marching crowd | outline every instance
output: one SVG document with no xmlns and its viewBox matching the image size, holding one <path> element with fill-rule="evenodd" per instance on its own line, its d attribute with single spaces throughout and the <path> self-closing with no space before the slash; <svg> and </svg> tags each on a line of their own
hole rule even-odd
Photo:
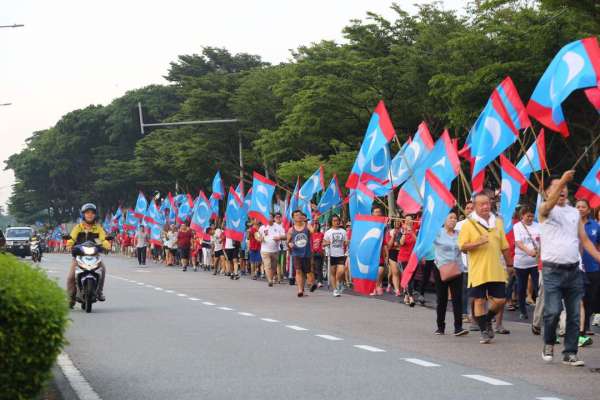
<svg viewBox="0 0 600 400">
<path fill-rule="evenodd" d="M 567 184 L 573 179 L 573 173 L 569 170 L 562 178 L 551 180 L 544 201 L 537 209 L 525 204 L 520 205 L 514 217 L 513 227 L 508 234 L 504 233 L 504 222 L 496 213 L 499 196 L 490 189 L 475 195 L 460 213 L 453 210 L 448 214 L 432 246 L 432 250 L 420 264 L 404 290 L 400 283 L 418 235 L 420 220 L 418 214 L 391 218 L 382 245 L 376 286 L 370 296 L 392 293 L 410 307 L 426 304 L 425 291 L 432 282 L 437 300 L 437 335 L 446 334 L 445 320 L 447 305 L 451 300 L 454 319 L 453 334 L 459 337 L 478 330 L 481 343 L 489 343 L 496 334 L 511 334 L 502 324 L 504 311 L 518 311 L 520 320 L 529 320 L 532 309 L 531 333 L 544 337 L 543 360 L 552 361 L 554 344 L 561 342 L 556 336 L 564 336 L 563 363 L 571 365 L 584 365 L 577 355 L 578 347 L 592 345 L 590 325 L 600 325 L 600 209 L 594 214 L 586 200 L 578 200 L 573 208 L 568 198 Z M 334 214 L 321 226 L 315 217 L 311 222 L 301 210 L 293 212 L 293 224 L 285 231 L 280 213 L 274 213 L 268 223 L 264 225 L 253 219 L 248 224 L 245 239 L 239 242 L 225 237 L 222 223 L 210 226 L 204 234 L 197 234 L 185 224 L 167 226 L 162 233 L 160 242 L 150 241 L 149 233 L 143 225 L 131 236 L 119 234 L 113 243 L 114 251 L 137 258 L 140 266 L 145 267 L 147 255 L 156 263 L 162 263 L 169 267 L 180 266 L 182 271 L 203 270 L 235 280 L 246 274 L 254 280 L 265 279 L 268 287 L 285 282 L 297 286 L 297 297 L 305 297 L 305 288 L 312 292 L 326 283 L 335 297 L 340 297 L 346 288 L 352 287 L 348 256 L 349 242 L 352 234 L 351 223 Z M 384 215 L 384 209 L 376 204 L 371 211 L 375 217 Z"/>
</svg>

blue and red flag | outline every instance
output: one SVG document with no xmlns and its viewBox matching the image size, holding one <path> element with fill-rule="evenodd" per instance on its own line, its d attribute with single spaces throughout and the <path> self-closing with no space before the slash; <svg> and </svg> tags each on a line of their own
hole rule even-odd
<svg viewBox="0 0 600 400">
<path fill-rule="evenodd" d="M 135 216 L 134 212 L 132 209 L 128 209 L 127 211 L 126 209 L 126 216 L 124 224 L 124 229 L 127 230 L 136 230 L 138 226 L 139 222 L 139 221 Z"/>
<path fill-rule="evenodd" d="M 599 114 L 600 112 L 600 83 L 599 86 L 594 88 L 587 89 L 584 91 L 586 96 L 590 102 L 594 107 Z"/>
<path fill-rule="evenodd" d="M 210 220 L 212 212 L 209 201 L 203 191 L 200 191 L 199 195 L 197 199 L 196 206 L 192 215 L 190 227 L 192 229 L 199 234 L 204 234 L 206 229 L 210 224 Z"/>
<path fill-rule="evenodd" d="M 392 182 L 394 188 L 399 186 L 409 179 L 416 166 L 425 160 L 434 146 L 434 142 L 432 138 L 428 127 L 425 122 L 421 122 L 413 139 L 408 141 L 402 148 L 400 152 L 395 156 L 392 162 Z"/>
<path fill-rule="evenodd" d="M 515 86 L 514 83 L 510 77 L 507 77 L 495 88 L 508 114 L 516 129 L 520 131 L 521 130 L 531 127 L 531 123 L 527 111 Z"/>
<path fill-rule="evenodd" d="M 224 232 L 225 236 L 233 240 L 241 242 L 243 240 L 245 229 L 245 221 L 243 209 L 243 201 L 231 186 L 229 190 L 227 205 L 225 213 L 225 227 Z"/>
<path fill-rule="evenodd" d="M 596 36 L 572 42 L 564 46 L 555 56 L 540 79 L 529 101 L 527 108 L 529 115 L 535 118 L 545 126 L 559 133 L 564 137 L 569 137 L 569 130 L 565 120 L 561 105 L 574 90 L 586 88 L 598 87 L 600 83 L 600 49 Z"/>
<path fill-rule="evenodd" d="M 526 179 L 522 172 L 503 155 L 500 156 L 501 174 L 501 183 L 500 204 L 500 208 L 499 212 L 504 222 L 504 233 L 507 234 L 512 230 L 513 222 L 513 215 L 518 204 L 522 185 L 526 184 Z"/>
<path fill-rule="evenodd" d="M 306 182 L 302 186 L 298 192 L 298 199 L 306 202 L 310 202 L 314 195 L 324 190 L 325 189 L 324 178 L 324 173 L 323 168 L 321 165 Z"/>
<path fill-rule="evenodd" d="M 160 212 L 159 208 L 158 208 L 154 199 L 153 198 L 148 206 L 144 220 L 145 221 L 151 224 L 156 224 L 162 226 L 165 224 L 164 218 L 164 214 Z"/>
<path fill-rule="evenodd" d="M 210 205 L 211 209 L 211 219 L 216 220 L 218 219 L 219 215 L 219 198 L 215 197 L 215 193 L 212 193 L 209 200 Z"/>
<path fill-rule="evenodd" d="M 355 216 L 361 214 L 367 215 L 371 214 L 372 206 L 374 200 L 376 196 L 363 182 L 359 182 L 357 188 L 350 191 L 349 198 L 349 216 L 350 220 L 354 220 Z"/>
<path fill-rule="evenodd" d="M 427 169 L 425 177 L 425 193 L 424 200 L 425 204 L 421 220 L 421 224 L 417 235 L 417 239 L 406 268 L 402 275 L 401 285 L 404 289 L 407 287 L 413 275 L 419 261 L 423 259 L 431 250 L 435 238 L 439 232 L 449 212 L 456 205 L 456 200 L 440 179 L 433 173 Z"/>
<path fill-rule="evenodd" d="M 359 214 L 353 219 L 352 234 L 349 249 L 349 262 L 354 290 L 360 293 L 368 294 L 375 290 L 379 265 L 381 251 L 387 218 L 368 215 Z"/>
<path fill-rule="evenodd" d="M 547 169 L 545 143 L 545 133 L 543 127 L 535 141 L 529 148 L 523 156 L 517 163 L 516 168 L 522 173 L 525 178 L 529 178 L 530 174 L 541 170 L 545 168 Z M 526 182 L 524 182 L 521 192 L 524 193 L 527 189 Z"/>
<path fill-rule="evenodd" d="M 122 216 L 122 211 L 121 207 L 119 207 L 113 216 L 111 222 L 111 226 L 110 231 L 116 231 L 119 229 L 119 225 L 123 223 L 121 222 Z"/>
<path fill-rule="evenodd" d="M 446 129 L 442 134 L 427 157 L 421 164 L 416 166 L 412 176 L 404 183 L 399 192 L 397 198 L 397 205 L 403 210 L 405 214 L 413 214 L 418 212 L 423 205 L 424 194 L 426 183 L 426 171 L 429 170 L 439 179 L 446 188 L 450 188 L 452 181 L 457 177 L 460 167 L 460 162 L 456 148 Z"/>
<path fill-rule="evenodd" d="M 184 224 L 190 219 L 194 206 L 194 202 L 190 194 L 186 194 L 185 201 L 183 201 L 179 207 L 178 212 L 176 219 L 177 224 Z"/>
<path fill-rule="evenodd" d="M 218 200 L 222 199 L 224 196 L 224 186 L 221 178 L 220 171 L 217 171 L 213 179 L 212 186 L 212 191 L 211 198 L 215 198 Z"/>
<path fill-rule="evenodd" d="M 244 199 L 244 186 L 243 181 L 240 181 L 237 186 L 235 190 L 235 191 L 241 199 Z"/>
<path fill-rule="evenodd" d="M 343 200 L 341 191 L 338 182 L 337 177 L 338 176 L 334 175 L 320 201 L 317 207 L 319 212 L 319 213 L 323 214 L 327 212 L 331 209 L 341 204 Z"/>
<path fill-rule="evenodd" d="M 471 138 L 471 155 L 475 158 L 472 175 L 477 176 L 484 168 L 498 157 L 507 148 L 517 140 L 519 133 L 508 112 L 499 94 L 497 89 L 494 89 L 486 106 L 477 120 L 469 135 Z"/>
<path fill-rule="evenodd" d="M 600 157 L 595 163 L 591 170 L 583 181 L 580 187 L 577 191 L 575 195 L 576 199 L 586 199 L 589 203 L 592 208 L 600 207 Z"/>
<path fill-rule="evenodd" d="M 354 189 L 358 184 L 360 176 L 364 170 L 366 163 L 370 161 L 380 149 L 394 137 L 395 133 L 394 129 L 383 101 L 380 101 L 376 107 L 369 122 L 366 133 L 350 174 L 346 183 L 346 187 Z"/>
<path fill-rule="evenodd" d="M 377 197 L 385 196 L 392 190 L 391 175 L 391 157 L 389 147 L 386 143 L 366 165 L 360 177 L 360 181 L 366 184 L 369 189 L 375 193 Z"/>
<path fill-rule="evenodd" d="M 162 227 L 158 225 L 154 224 L 150 224 L 150 243 L 154 244 L 156 246 L 162 246 L 163 244 L 161 236 L 162 231 Z"/>
<path fill-rule="evenodd" d="M 275 189 L 276 183 L 256 172 L 253 173 L 253 181 L 251 203 L 248 213 L 248 216 L 257 220 L 266 225 L 270 218 L 270 212 L 273 194 Z"/>
<path fill-rule="evenodd" d="M 148 204 L 147 200 L 142 192 L 140 191 L 137 199 L 135 208 L 134 213 L 135 217 L 141 219 L 144 217 L 148 206 Z"/>
</svg>

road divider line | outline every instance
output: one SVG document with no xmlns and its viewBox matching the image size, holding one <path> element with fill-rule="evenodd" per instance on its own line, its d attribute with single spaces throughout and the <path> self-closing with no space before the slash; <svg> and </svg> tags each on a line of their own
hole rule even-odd
<svg viewBox="0 0 600 400">
<path fill-rule="evenodd" d="M 536 400 L 562 400 L 562 399 L 555 397 L 537 397 Z"/>
<path fill-rule="evenodd" d="M 298 331 L 309 331 L 307 330 L 309 329 L 294 325 L 286 325 L 287 328 Z"/>
<path fill-rule="evenodd" d="M 142 282 L 138 282 L 137 284 L 141 286 L 142 286 L 146 285 Z"/>
<path fill-rule="evenodd" d="M 385 350 L 375 347 L 367 345 L 354 345 L 354 347 L 360 349 L 372 352 L 385 352 Z"/>
<path fill-rule="evenodd" d="M 164 291 L 164 289 L 159 287 L 155 287 L 155 290 L 160 291 Z"/>
<path fill-rule="evenodd" d="M 461 375 L 464 377 L 482 382 L 492 385 L 497 386 L 510 386 L 513 384 L 508 382 L 493 378 L 481 375 Z"/>
<path fill-rule="evenodd" d="M 316 336 L 327 340 L 334 341 L 341 341 L 344 339 L 330 335 L 324 334 L 318 334 L 314 336 Z"/>
<path fill-rule="evenodd" d="M 221 306 L 223 307 L 217 307 L 218 309 L 226 311 L 233 311 L 233 308 L 227 307 Z"/>
<path fill-rule="evenodd" d="M 81 400 L 102 400 L 78 369 L 76 368 L 67 354 L 63 352 L 57 357 L 57 363 L 71 386 L 79 398 Z"/>
<path fill-rule="evenodd" d="M 427 367 L 439 367 L 442 365 L 437 364 L 427 361 L 415 358 L 404 358 L 403 360 L 407 362 L 415 364 L 420 366 Z"/>
<path fill-rule="evenodd" d="M 209 306 L 213 306 L 216 304 L 211 302 L 206 301 L 205 300 L 202 304 Z"/>
<path fill-rule="evenodd" d="M 238 312 L 239 315 L 250 317 L 254 317 L 256 315 L 248 312 Z"/>
<path fill-rule="evenodd" d="M 165 293 L 174 293 L 174 291 L 172 290 L 165 290 Z"/>
<path fill-rule="evenodd" d="M 200 301 L 201 299 L 193 297 L 189 297 L 189 300 L 194 301 Z"/>
<path fill-rule="evenodd" d="M 188 297 L 186 294 L 178 293 L 177 296 L 180 297 Z"/>
<path fill-rule="evenodd" d="M 261 318 L 261 320 L 267 322 L 272 323 L 276 323 L 281 321 L 275 320 L 277 319 L 265 318 Z"/>
</svg>

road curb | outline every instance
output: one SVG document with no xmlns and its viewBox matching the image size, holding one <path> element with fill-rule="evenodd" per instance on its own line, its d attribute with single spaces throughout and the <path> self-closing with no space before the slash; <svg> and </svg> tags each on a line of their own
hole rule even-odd
<svg viewBox="0 0 600 400">
<path fill-rule="evenodd" d="M 59 366 L 55 364 L 52 369 L 52 379 L 54 384 L 61 396 L 61 400 L 81 400 L 74 390 L 66 377 Z"/>
</svg>

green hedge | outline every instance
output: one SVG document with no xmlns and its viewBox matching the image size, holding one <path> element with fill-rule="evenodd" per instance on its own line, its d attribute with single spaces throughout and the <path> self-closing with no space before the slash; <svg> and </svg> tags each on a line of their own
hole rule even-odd
<svg viewBox="0 0 600 400">
<path fill-rule="evenodd" d="M 39 393 L 50 376 L 51 369 L 65 342 L 64 335 L 68 319 L 68 305 L 65 292 L 41 270 L 19 261 L 11 255 L 0 254 L 0 399 L 23 400 L 32 398 Z"/>
</svg>

